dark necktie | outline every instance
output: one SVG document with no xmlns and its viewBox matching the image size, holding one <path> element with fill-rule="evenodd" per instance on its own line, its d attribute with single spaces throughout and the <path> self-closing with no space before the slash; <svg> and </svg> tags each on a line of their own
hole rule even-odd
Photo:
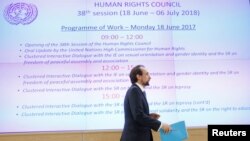
<svg viewBox="0 0 250 141">
<path fill-rule="evenodd" d="M 148 112 L 149 112 L 149 107 L 147 102 L 146 93 L 147 92 L 143 91 L 143 94 L 145 98 L 146 102 L 146 104 Z"/>
<path fill-rule="evenodd" d="M 143 95 L 145 96 L 146 99 L 146 93 L 147 92 L 143 91 Z"/>
</svg>

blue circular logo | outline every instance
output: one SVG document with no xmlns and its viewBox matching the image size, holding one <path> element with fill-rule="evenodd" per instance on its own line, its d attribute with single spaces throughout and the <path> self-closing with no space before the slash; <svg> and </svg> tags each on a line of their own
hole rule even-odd
<svg viewBox="0 0 250 141">
<path fill-rule="evenodd" d="M 7 21 L 11 24 L 18 25 L 18 24 L 22 24 L 24 25 L 32 23 L 36 18 L 38 14 L 37 8 L 36 6 L 32 4 L 22 3 L 17 3 L 13 4 L 13 3 L 7 6 L 6 7 L 4 11 L 4 16 Z"/>
</svg>

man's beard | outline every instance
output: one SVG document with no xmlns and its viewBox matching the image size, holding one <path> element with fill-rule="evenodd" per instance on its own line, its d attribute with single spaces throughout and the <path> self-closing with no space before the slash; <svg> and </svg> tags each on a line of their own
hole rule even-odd
<svg viewBox="0 0 250 141">
<path fill-rule="evenodd" d="M 149 81 L 148 81 L 144 83 L 144 86 L 149 86 Z"/>
</svg>

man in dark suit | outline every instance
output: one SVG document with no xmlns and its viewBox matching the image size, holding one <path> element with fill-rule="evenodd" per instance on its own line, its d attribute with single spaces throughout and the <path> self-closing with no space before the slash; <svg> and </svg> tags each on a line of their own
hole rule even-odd
<svg viewBox="0 0 250 141">
<path fill-rule="evenodd" d="M 168 132 L 172 129 L 169 125 L 158 120 L 160 116 L 161 115 L 159 115 L 155 113 L 149 113 L 149 108 L 148 103 L 146 97 L 144 88 L 149 85 L 149 82 L 151 78 L 148 71 L 147 70 L 143 65 L 137 65 L 131 70 L 130 75 L 130 79 L 132 84 L 130 88 L 128 89 L 124 100 L 124 104 L 125 122 L 121 138 L 120 140 L 123 141 L 153 141 L 153 139 L 151 129 L 155 131 L 160 131 L 158 130 L 162 129 L 166 132 Z"/>
</svg>

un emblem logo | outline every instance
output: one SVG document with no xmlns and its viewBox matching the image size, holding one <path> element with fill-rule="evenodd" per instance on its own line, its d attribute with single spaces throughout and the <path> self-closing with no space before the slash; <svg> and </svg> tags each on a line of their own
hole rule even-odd
<svg viewBox="0 0 250 141">
<path fill-rule="evenodd" d="M 11 24 L 17 25 L 20 24 L 26 25 L 32 23 L 36 18 L 38 14 L 37 8 L 36 6 L 32 4 L 22 3 L 17 3 L 13 4 L 13 3 L 7 6 L 6 7 L 4 11 L 4 16 L 6 20 L 7 21 Z"/>
</svg>

